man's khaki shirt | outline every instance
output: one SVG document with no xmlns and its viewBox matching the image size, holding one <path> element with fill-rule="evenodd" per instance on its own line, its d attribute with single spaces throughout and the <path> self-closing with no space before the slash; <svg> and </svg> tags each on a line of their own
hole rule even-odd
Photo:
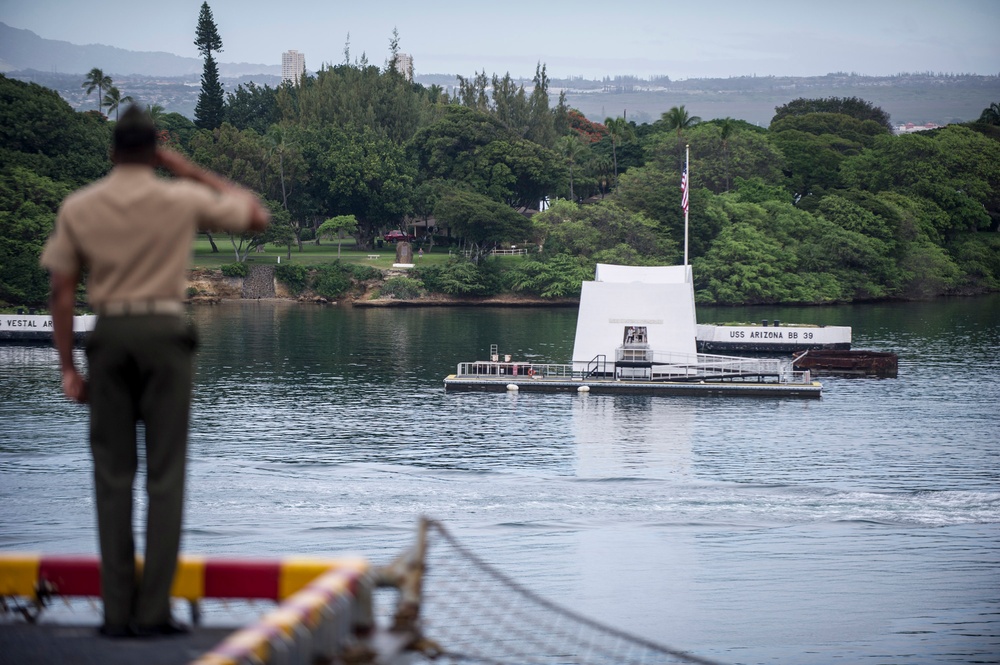
<svg viewBox="0 0 1000 665">
<path fill-rule="evenodd" d="M 182 301 L 185 295 L 186 273 L 190 263 L 193 239 L 200 229 L 241 232 L 248 228 L 251 217 L 251 202 L 248 197 L 237 194 L 219 193 L 199 183 L 185 179 L 169 180 L 157 177 L 152 167 L 138 165 L 118 165 L 104 178 L 70 195 L 61 206 L 54 231 L 41 255 L 41 264 L 53 273 L 75 275 L 88 268 L 88 300 L 95 309 L 110 303 L 132 303 L 154 301 Z"/>
</svg>

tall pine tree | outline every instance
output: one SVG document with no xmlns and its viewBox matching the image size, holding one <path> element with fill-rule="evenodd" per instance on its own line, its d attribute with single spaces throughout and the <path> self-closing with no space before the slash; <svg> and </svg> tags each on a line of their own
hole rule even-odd
<svg viewBox="0 0 1000 665">
<path fill-rule="evenodd" d="M 207 2 L 202 3 L 197 27 L 195 44 L 205 59 L 202 80 L 202 87 L 195 110 L 195 123 L 199 128 L 214 129 L 220 126 L 223 120 L 224 106 L 223 88 L 219 79 L 218 67 L 211 51 L 222 52 L 222 41 L 217 29 L 212 12 Z"/>
<path fill-rule="evenodd" d="M 220 82 L 218 68 L 214 59 L 210 54 L 206 56 L 201 82 L 202 86 L 195 109 L 195 125 L 200 128 L 209 129 L 215 129 L 222 124 L 224 109 L 223 89 Z"/>
</svg>

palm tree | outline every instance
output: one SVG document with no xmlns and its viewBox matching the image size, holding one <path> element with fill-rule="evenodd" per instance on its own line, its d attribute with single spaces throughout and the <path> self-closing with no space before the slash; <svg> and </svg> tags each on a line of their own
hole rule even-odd
<svg viewBox="0 0 1000 665">
<path fill-rule="evenodd" d="M 587 149 L 580 138 L 575 135 L 565 135 L 560 138 L 557 143 L 557 147 L 559 152 L 565 159 L 569 167 L 569 190 L 570 200 L 575 202 L 574 185 L 574 167 L 581 158 Z"/>
<path fill-rule="evenodd" d="M 597 178 L 602 200 L 608 189 L 608 185 L 613 168 L 613 164 L 612 160 L 608 159 L 606 155 L 601 155 L 592 160 L 590 165 Z"/>
<path fill-rule="evenodd" d="M 979 119 L 979 122 L 993 125 L 1000 125 L 1000 102 L 995 102 L 983 111 Z"/>
<path fill-rule="evenodd" d="M 100 112 L 104 104 L 103 91 L 112 87 L 112 80 L 110 76 L 105 75 L 101 69 L 95 67 L 90 70 L 87 75 L 82 87 L 86 89 L 86 94 L 90 94 L 96 89 L 98 92 L 98 111 Z"/>
<path fill-rule="evenodd" d="M 612 140 L 613 156 L 614 178 L 615 184 L 617 184 L 618 175 L 617 160 L 617 145 L 626 139 L 635 137 L 631 126 L 625 118 L 613 118 L 607 117 L 604 123 Z"/>
<path fill-rule="evenodd" d="M 131 103 L 135 100 L 130 96 L 122 96 L 118 88 L 112 85 L 108 88 L 108 92 L 105 94 L 103 99 L 104 105 L 108 107 L 109 114 L 113 111 L 117 117 L 115 119 L 117 123 L 119 115 L 118 113 L 120 105 Z"/>
<path fill-rule="evenodd" d="M 701 118 L 697 116 L 690 116 L 683 105 L 673 107 L 661 115 L 661 119 L 668 130 L 675 130 L 677 135 L 678 154 L 682 155 L 682 131 L 691 127 L 701 122 Z"/>
<path fill-rule="evenodd" d="M 154 123 L 158 128 L 162 118 L 165 114 L 165 110 L 163 106 L 158 104 L 151 105 L 147 105 L 147 112 Z"/>
</svg>

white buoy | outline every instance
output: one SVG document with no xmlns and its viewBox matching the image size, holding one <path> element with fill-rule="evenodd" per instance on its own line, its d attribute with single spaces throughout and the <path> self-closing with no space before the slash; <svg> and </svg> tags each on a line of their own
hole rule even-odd
<svg viewBox="0 0 1000 665">
<path fill-rule="evenodd" d="M 519 390 L 519 387 L 515 384 L 507 384 L 506 388 L 509 391 L 515 392 Z"/>
<path fill-rule="evenodd" d="M 590 391 L 590 387 L 585 385 L 583 386 L 578 387 L 577 392 L 580 393 L 589 393 Z"/>
</svg>

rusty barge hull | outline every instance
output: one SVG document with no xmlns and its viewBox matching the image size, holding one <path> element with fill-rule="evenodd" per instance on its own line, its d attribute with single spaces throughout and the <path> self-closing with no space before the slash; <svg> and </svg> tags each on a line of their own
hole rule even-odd
<svg viewBox="0 0 1000 665">
<path fill-rule="evenodd" d="M 797 370 L 819 375 L 891 378 L 896 378 L 898 373 L 898 357 L 896 353 L 859 350 L 819 350 L 806 352 L 793 359 L 793 367 Z"/>
</svg>

